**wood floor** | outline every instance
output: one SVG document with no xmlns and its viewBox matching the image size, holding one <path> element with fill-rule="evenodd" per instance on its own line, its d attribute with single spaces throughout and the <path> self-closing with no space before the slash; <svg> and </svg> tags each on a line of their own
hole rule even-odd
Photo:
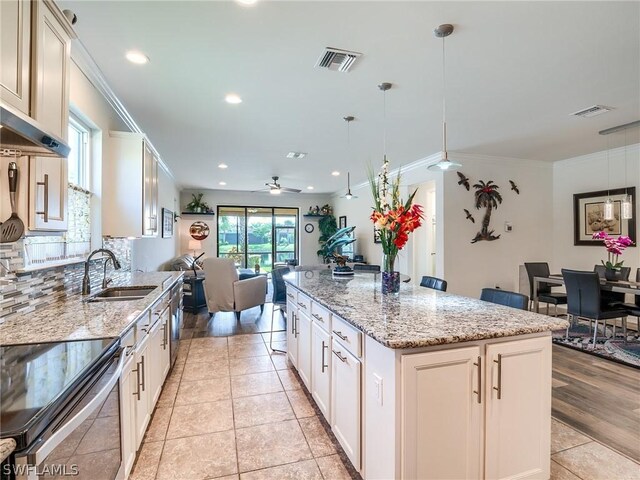
<svg viewBox="0 0 640 480">
<path fill-rule="evenodd" d="M 639 462 L 640 462 L 640 370 L 629 367 L 568 348 L 553 345 L 553 380 L 552 415 L 565 423 Z"/>
</svg>

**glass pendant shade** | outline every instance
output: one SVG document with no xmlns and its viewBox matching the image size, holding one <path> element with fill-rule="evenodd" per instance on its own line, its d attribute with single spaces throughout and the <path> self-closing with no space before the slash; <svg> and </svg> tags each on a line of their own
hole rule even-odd
<svg viewBox="0 0 640 480">
<path fill-rule="evenodd" d="M 607 198 L 607 199 L 604 204 L 604 220 L 614 220 L 614 205 L 610 198 Z"/>
<path fill-rule="evenodd" d="M 462 166 L 460 163 L 454 162 L 448 159 L 447 153 L 443 152 L 442 158 L 437 162 L 428 166 L 428 170 L 435 171 L 452 171 L 456 170 Z"/>
<path fill-rule="evenodd" d="M 626 220 L 631 219 L 632 217 L 632 205 L 631 196 L 629 195 L 625 195 L 625 196 L 621 203 L 621 219 Z"/>
</svg>

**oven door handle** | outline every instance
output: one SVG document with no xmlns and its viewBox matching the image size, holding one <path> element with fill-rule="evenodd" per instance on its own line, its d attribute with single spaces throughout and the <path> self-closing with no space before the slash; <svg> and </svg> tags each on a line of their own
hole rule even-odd
<svg viewBox="0 0 640 480">
<path fill-rule="evenodd" d="M 116 370 L 112 373 L 109 379 L 101 389 L 90 402 L 85 405 L 79 412 L 70 419 L 53 434 L 42 444 L 34 446 L 37 450 L 27 452 L 27 458 L 29 463 L 33 465 L 38 465 L 47 458 L 50 453 L 61 443 L 105 401 L 120 378 L 123 368 L 125 357 L 123 350 L 121 350 Z"/>
</svg>

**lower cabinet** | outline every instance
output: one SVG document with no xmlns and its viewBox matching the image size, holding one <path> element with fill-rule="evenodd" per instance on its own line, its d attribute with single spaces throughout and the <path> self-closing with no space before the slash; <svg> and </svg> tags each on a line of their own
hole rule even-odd
<svg viewBox="0 0 640 480">
<path fill-rule="evenodd" d="M 136 398 L 134 395 L 138 388 L 138 381 L 136 375 L 135 351 L 128 346 L 125 351 L 126 359 L 123 368 L 123 372 L 120 379 L 121 410 L 121 427 L 122 443 L 121 441 L 123 469 L 126 475 L 131 471 L 135 460 L 137 447 L 136 440 L 136 429 L 131 428 L 135 421 Z"/>
<path fill-rule="evenodd" d="M 298 346 L 297 320 L 298 312 L 294 302 L 287 299 L 287 336 L 286 334 L 287 341 L 287 356 L 294 367 L 297 368 Z"/>
<path fill-rule="evenodd" d="M 469 479 L 548 479 L 550 463 L 551 365 L 551 345 L 549 337 L 543 337 L 415 354 L 402 355 L 402 388 L 403 408 L 401 429 L 403 450 L 402 467 L 402 478 L 415 479 L 464 478 Z"/>
<path fill-rule="evenodd" d="M 318 323 L 314 321 L 311 328 L 311 393 L 315 401 L 325 418 L 330 419 L 331 393 L 331 365 L 330 336 Z"/>
<path fill-rule="evenodd" d="M 136 398 L 134 413 L 135 411 L 135 426 L 136 452 L 140 446 L 149 423 L 152 411 L 149 399 L 149 336 L 147 335 L 138 345 L 135 356 L 136 365 L 134 369 L 136 381 L 135 383 L 136 387 L 133 393 Z"/>
<path fill-rule="evenodd" d="M 350 353 L 338 342 L 333 339 L 331 349 L 332 354 L 331 365 L 331 411 L 330 422 L 332 430 L 354 467 L 360 471 L 361 418 L 361 362 Z"/>
<path fill-rule="evenodd" d="M 311 321 L 305 312 L 304 314 L 302 310 L 298 310 L 296 317 L 297 343 L 298 352 L 297 353 L 297 366 L 298 372 L 306 387 L 310 390 L 311 388 Z"/>
</svg>

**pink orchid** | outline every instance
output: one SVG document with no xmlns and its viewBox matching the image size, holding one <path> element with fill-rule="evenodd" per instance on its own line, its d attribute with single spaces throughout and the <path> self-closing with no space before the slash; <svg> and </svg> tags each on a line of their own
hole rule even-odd
<svg viewBox="0 0 640 480">
<path fill-rule="evenodd" d="M 623 254 L 623 251 L 634 243 L 629 236 L 623 235 L 616 237 L 609 236 L 606 232 L 602 231 L 593 233 L 592 237 L 593 239 L 602 240 L 608 253 L 608 259 L 606 263 L 603 260 L 602 263 L 607 269 L 618 270 L 623 266 L 623 261 L 618 262 L 618 257 Z"/>
</svg>

